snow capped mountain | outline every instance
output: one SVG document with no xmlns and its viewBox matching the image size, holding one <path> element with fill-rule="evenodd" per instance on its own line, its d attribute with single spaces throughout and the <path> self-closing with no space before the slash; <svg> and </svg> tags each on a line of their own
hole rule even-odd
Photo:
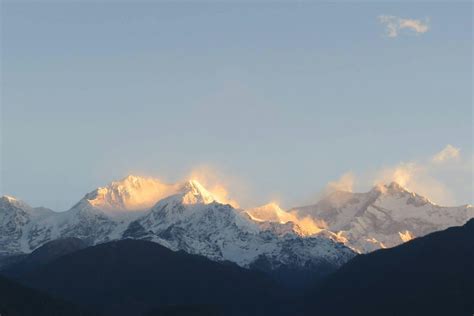
<svg viewBox="0 0 474 316">
<path fill-rule="evenodd" d="M 89 193 L 68 211 L 59 213 L 50 211 L 47 216 L 33 216 L 34 211 L 31 207 L 21 204 L 22 208 L 1 207 L 0 212 L 4 217 L 11 212 L 15 217 L 15 228 L 4 232 L 1 236 L 9 236 L 1 241 L 8 245 L 5 252 L 16 253 L 29 252 L 49 241 L 61 238 L 74 237 L 81 238 L 89 244 L 95 244 L 125 238 L 146 239 L 154 241 L 174 250 L 183 250 L 189 253 L 203 255 L 214 260 L 228 260 L 247 267 L 259 260 L 265 260 L 271 267 L 290 266 L 317 266 L 322 264 L 332 266 L 338 266 L 351 258 L 354 254 L 350 249 L 325 235 L 311 236 L 295 223 L 290 221 L 290 217 L 274 222 L 264 220 L 256 221 L 245 211 L 220 202 L 219 197 L 215 196 L 194 179 L 176 184 L 164 184 L 155 179 L 130 176 L 120 181 L 117 181 Z M 287 216 L 283 210 L 274 208 L 280 216 Z M 150 205 L 150 209 L 142 209 Z"/>
<path fill-rule="evenodd" d="M 301 236 L 313 236 L 317 234 L 324 234 L 328 237 L 338 241 L 337 237 L 325 230 L 325 226 L 324 222 L 315 220 L 308 216 L 300 216 L 294 211 L 284 211 L 277 203 L 272 202 L 259 207 L 247 209 L 246 212 L 252 220 L 258 222 L 261 227 L 264 228 L 271 229 L 280 234 L 285 234 L 288 229 Z"/>
<path fill-rule="evenodd" d="M 329 229 L 345 240 L 347 245 L 361 252 L 368 252 L 376 249 L 395 246 L 416 237 L 424 236 L 429 233 L 453 226 L 462 225 L 474 216 L 474 210 L 472 206 L 468 205 L 456 207 L 445 207 L 436 205 L 427 199 L 402 187 L 394 182 L 388 185 L 379 185 L 366 193 L 357 193 L 338 191 L 332 193 L 320 200 L 318 204 L 292 209 L 301 215 L 306 215 L 318 220 L 323 220 Z"/>
<path fill-rule="evenodd" d="M 26 203 L 10 196 L 4 196 L 0 198 L 0 255 L 5 254 L 14 253 L 29 252 L 30 250 L 29 241 L 34 230 L 35 224 L 38 221 L 51 216 L 55 213 L 47 208 L 33 208 Z"/>
<path fill-rule="evenodd" d="M 217 199 L 208 191 L 196 180 L 189 180 L 183 184 L 174 198 L 176 198 L 184 204 L 209 204 L 213 202 L 217 202 Z"/>
<path fill-rule="evenodd" d="M 273 202 L 268 203 L 262 206 L 248 209 L 247 212 L 253 220 L 261 222 L 265 221 L 282 223 L 283 224 L 292 220 L 292 216 L 288 213 L 281 209 L 279 205 Z"/>
<path fill-rule="evenodd" d="M 305 238 L 298 234 L 292 223 L 285 224 L 275 223 L 264 225 L 255 221 L 243 210 L 234 209 L 231 205 L 218 203 L 212 195 L 195 182 L 191 181 L 184 185 L 181 192 L 164 199 L 157 203 L 147 215 L 131 223 L 123 237 L 142 238 L 155 241 L 175 250 L 183 250 L 190 253 L 203 255 L 214 260 L 226 260 L 234 262 L 242 266 L 247 267 L 264 256 L 275 267 L 282 265 L 311 265 L 315 266 L 322 263 L 339 265 L 351 258 L 354 254 L 349 249 L 324 236 L 317 236 Z"/>
<path fill-rule="evenodd" d="M 2 197 L 0 200 L 0 243 L 2 252 L 10 254 L 23 253 L 27 253 L 52 240 L 67 237 L 78 237 L 90 244 L 109 240 L 108 236 L 117 224 L 117 222 L 107 216 L 101 211 L 95 208 L 83 200 L 77 204 L 69 211 L 60 213 L 44 208 L 33 208 L 21 201 L 11 197 Z"/>
<path fill-rule="evenodd" d="M 58 213 L 42 208 L 33 208 L 14 198 L 6 196 L 0 199 L 0 255 L 27 253 L 52 240 L 70 237 L 80 238 L 90 245 L 126 238 L 151 240 L 172 249 L 205 256 L 213 260 L 228 260 L 245 267 L 264 266 L 268 269 L 277 269 L 281 267 L 304 267 L 339 266 L 355 255 L 349 247 L 361 252 L 366 252 L 383 247 L 391 247 L 419 236 L 454 225 L 461 225 L 474 216 L 473 206 L 447 207 L 437 206 L 428 200 L 393 183 L 385 186 L 377 186 L 367 193 L 333 192 L 316 204 L 285 211 L 274 203 L 255 208 L 244 210 L 225 203 L 195 180 L 174 184 L 165 184 L 155 179 L 129 176 L 89 193 L 68 211 Z"/>
<path fill-rule="evenodd" d="M 153 178 L 141 177 L 131 175 L 119 181 L 115 181 L 105 187 L 101 187 L 91 192 L 84 197 L 92 206 L 110 215 L 126 212 L 135 211 L 142 211 L 147 210 L 153 206 L 156 202 L 165 197 L 175 193 L 177 188 L 177 184 L 167 184 Z"/>
</svg>

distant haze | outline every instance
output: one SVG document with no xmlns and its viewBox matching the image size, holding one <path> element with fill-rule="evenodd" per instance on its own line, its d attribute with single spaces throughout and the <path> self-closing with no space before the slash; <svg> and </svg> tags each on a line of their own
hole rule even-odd
<svg viewBox="0 0 474 316">
<path fill-rule="evenodd" d="M 440 204 L 455 205 L 473 203 L 472 26 L 472 3 L 333 3 L 157 3 L 27 2 L 3 1 L 1 5 L 1 193 L 16 196 L 34 206 L 44 206 L 59 210 L 68 209 L 88 192 L 131 174 L 151 176 L 171 184 L 198 175 L 201 182 L 246 207 L 258 206 L 273 201 L 286 208 L 314 202 L 322 193 L 335 189 L 363 191 L 380 182 L 396 181 Z"/>
</svg>

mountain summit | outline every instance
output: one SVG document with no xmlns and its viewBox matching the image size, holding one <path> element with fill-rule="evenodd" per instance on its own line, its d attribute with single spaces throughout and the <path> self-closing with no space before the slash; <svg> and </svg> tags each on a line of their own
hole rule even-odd
<svg viewBox="0 0 474 316">
<path fill-rule="evenodd" d="M 112 182 L 108 185 L 97 189 L 87 194 L 83 199 L 85 201 L 93 207 L 102 211 L 110 215 L 132 212 L 138 212 L 148 210 L 161 200 L 172 195 L 180 196 L 185 204 L 194 204 L 199 203 L 208 204 L 214 202 L 221 201 L 196 180 L 192 179 L 181 183 L 168 184 L 154 178 L 129 175 L 121 180 Z"/>
<path fill-rule="evenodd" d="M 198 204 L 200 203 L 205 204 L 209 204 L 213 202 L 217 202 L 216 198 L 196 180 L 189 180 L 184 183 L 179 190 L 182 197 L 183 204 Z"/>
<path fill-rule="evenodd" d="M 105 187 L 101 187 L 87 194 L 84 198 L 93 206 L 107 213 L 121 212 L 140 211 L 147 210 L 155 204 L 161 199 L 174 193 L 177 191 L 178 185 L 174 184 L 168 184 L 156 179 L 148 177 L 141 177 L 130 175 L 121 180 L 112 182 Z"/>
<path fill-rule="evenodd" d="M 346 244 L 360 252 L 368 252 L 376 249 L 392 247 L 417 237 L 453 226 L 462 225 L 474 216 L 474 208 L 469 205 L 454 207 L 445 207 L 434 204 L 428 199 L 408 190 L 397 183 L 393 182 L 387 185 L 378 185 L 368 192 L 364 193 L 355 193 L 343 191 L 335 191 L 324 197 L 316 204 L 292 209 L 299 214 L 309 216 L 316 220 L 325 221 L 329 230 L 346 239 Z"/>
</svg>

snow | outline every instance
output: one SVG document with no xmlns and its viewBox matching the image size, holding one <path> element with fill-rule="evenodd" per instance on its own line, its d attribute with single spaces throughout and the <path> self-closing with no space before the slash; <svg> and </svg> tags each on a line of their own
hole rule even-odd
<svg viewBox="0 0 474 316">
<path fill-rule="evenodd" d="M 401 240 L 404 242 L 405 242 L 409 241 L 413 239 L 413 237 L 410 231 L 406 230 L 405 232 L 398 232 L 399 235 Z"/>
<path fill-rule="evenodd" d="M 118 213 L 134 211 L 141 211 L 146 210 L 153 206 L 156 202 L 165 197 L 177 192 L 178 188 L 178 184 L 167 184 L 157 179 L 146 177 L 139 177 L 131 175 L 119 181 L 115 181 L 105 187 L 101 187 L 93 191 L 86 195 L 85 199 L 87 199 L 91 205 L 105 212 L 113 215 Z"/>
<path fill-rule="evenodd" d="M 298 213 L 310 216 L 316 220 L 323 220 L 329 225 L 327 229 L 346 239 L 345 244 L 358 252 L 369 252 L 377 249 L 396 246 L 413 238 L 419 237 L 435 231 L 442 230 L 449 227 L 462 225 L 474 216 L 473 206 L 468 205 L 453 207 L 445 207 L 437 205 L 425 198 L 404 188 L 395 182 L 387 185 L 378 185 L 367 193 L 335 192 L 324 198 L 315 205 L 306 206 L 294 209 Z"/>
<path fill-rule="evenodd" d="M 190 180 L 183 183 L 165 184 L 155 179 L 130 176 L 89 193 L 68 211 L 58 213 L 42 208 L 33 208 L 20 200 L 7 196 L 0 198 L 0 248 L 2 253 L 10 254 L 30 252 L 48 241 L 63 237 L 79 237 L 91 245 L 124 238 L 148 239 L 174 250 L 183 250 L 190 253 L 203 255 L 213 260 L 229 260 L 247 268 L 259 258 L 264 257 L 275 267 L 282 265 L 315 266 L 323 262 L 339 266 L 354 256 L 356 251 L 363 253 L 377 249 L 394 246 L 425 234 L 451 226 L 463 224 L 474 215 L 473 206 L 444 207 L 433 204 L 428 200 L 395 184 L 375 187 L 367 193 L 334 192 L 313 205 L 283 211 L 275 202 L 260 207 L 244 210 L 223 203 L 196 180 Z M 308 229 L 312 224 L 317 228 L 308 234 Z"/>
<path fill-rule="evenodd" d="M 279 205 L 274 202 L 269 203 L 259 207 L 248 209 L 247 212 L 252 218 L 252 219 L 260 222 L 265 221 L 278 222 L 283 224 L 291 220 L 290 214 L 281 209 Z"/>
<path fill-rule="evenodd" d="M 69 210 L 61 213 L 49 212 L 47 216 L 31 216 L 32 207 L 22 205 L 10 213 L 20 216 L 13 224 L 14 231 L 21 231 L 20 235 L 5 231 L 2 236 L 9 237 L 0 240 L 2 244 L 9 245 L 5 249 L 11 253 L 20 253 L 29 252 L 47 242 L 58 238 L 74 236 L 82 239 L 91 244 L 95 244 L 123 238 L 142 238 L 156 242 L 173 250 L 183 250 L 189 253 L 202 255 L 217 261 L 228 260 L 245 267 L 249 266 L 260 257 L 265 255 L 275 268 L 283 264 L 316 265 L 322 262 L 328 262 L 339 265 L 351 258 L 354 254 L 351 250 L 326 235 L 312 238 L 304 237 L 298 225 L 288 221 L 284 223 L 252 220 L 247 212 L 219 202 L 217 198 L 197 181 L 191 180 L 182 183 L 170 185 L 172 194 L 161 199 L 161 192 L 152 194 L 160 197 L 159 201 L 149 202 L 150 191 L 162 188 L 146 179 L 128 177 L 88 194 Z M 148 210 L 138 211 L 136 205 L 146 205 L 138 200 L 143 196 L 146 202 L 153 205 Z M 21 203 L 16 200 L 7 199 L 8 208 Z M 277 213 L 285 215 L 284 211 L 278 207 Z M 11 221 L 2 219 L 2 223 Z M 2 206 L 0 214 L 5 210 Z"/>
</svg>

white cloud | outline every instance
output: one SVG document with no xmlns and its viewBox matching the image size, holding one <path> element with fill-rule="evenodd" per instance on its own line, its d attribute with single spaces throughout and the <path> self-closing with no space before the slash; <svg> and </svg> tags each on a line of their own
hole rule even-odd
<svg viewBox="0 0 474 316">
<path fill-rule="evenodd" d="M 459 159 L 460 153 L 460 149 L 448 144 L 445 148 L 433 156 L 432 161 L 435 163 L 442 163 L 450 161 Z"/>
<path fill-rule="evenodd" d="M 385 25 L 386 29 L 387 36 L 392 38 L 397 37 L 402 29 L 411 30 L 417 34 L 421 34 L 426 33 L 429 29 L 429 19 L 425 19 L 425 22 L 417 19 L 407 19 L 395 16 L 384 15 L 380 15 L 378 18 L 379 22 Z"/>
</svg>

